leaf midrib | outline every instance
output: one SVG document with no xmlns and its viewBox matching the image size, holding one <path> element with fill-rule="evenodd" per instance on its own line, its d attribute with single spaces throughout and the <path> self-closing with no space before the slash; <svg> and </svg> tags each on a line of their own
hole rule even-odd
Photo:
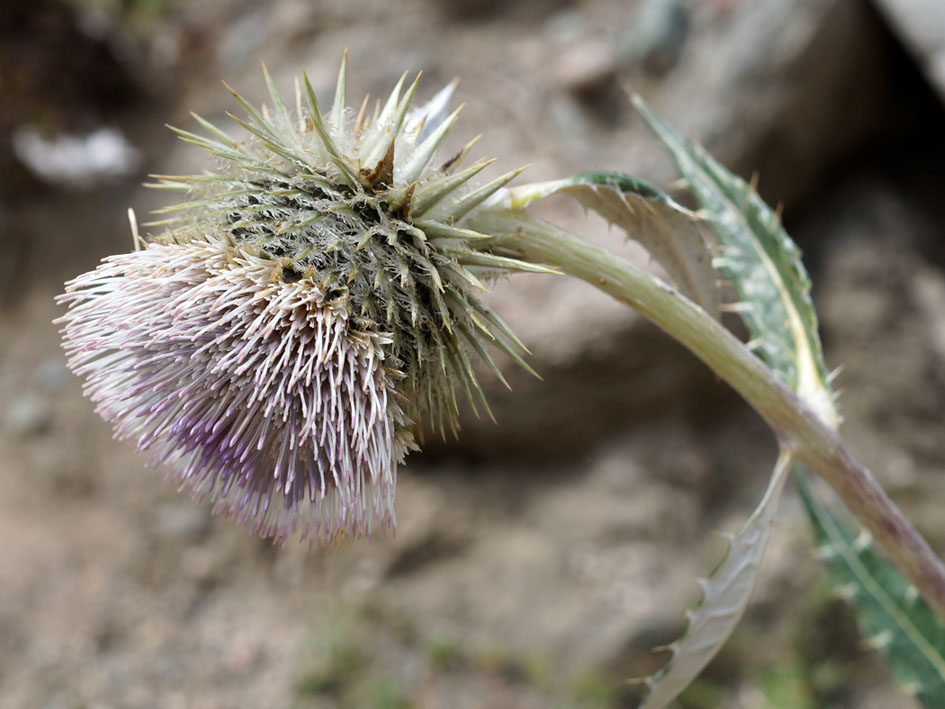
<svg viewBox="0 0 945 709">
<path fill-rule="evenodd" d="M 815 501 L 810 507 L 833 545 L 840 553 L 844 561 L 861 584 L 871 595 L 879 606 L 891 617 L 917 648 L 921 650 L 923 655 L 945 684 L 945 660 L 903 611 L 900 606 L 874 579 L 872 575 L 863 565 L 839 530 L 835 520 L 821 514 Z"/>
</svg>

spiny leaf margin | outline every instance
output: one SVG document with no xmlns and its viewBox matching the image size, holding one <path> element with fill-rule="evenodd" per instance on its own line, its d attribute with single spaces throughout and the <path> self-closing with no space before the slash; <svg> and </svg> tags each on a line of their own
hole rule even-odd
<svg viewBox="0 0 945 709">
<path fill-rule="evenodd" d="M 839 424 L 835 395 L 831 389 L 818 332 L 817 318 L 810 296 L 811 281 L 800 259 L 800 252 L 781 225 L 779 215 L 764 202 L 750 184 L 733 175 L 698 146 L 684 138 L 652 111 L 640 97 L 634 97 L 635 105 L 670 154 L 725 251 L 715 264 L 741 297 L 750 299 L 751 309 L 738 309 L 759 354 L 769 366 L 833 427 Z M 855 533 L 813 494 L 806 469 L 797 465 L 793 472 L 824 562 L 828 564 L 840 594 L 851 604 L 866 642 L 884 653 L 899 684 L 927 707 L 945 706 L 945 625 L 896 568 L 874 550 L 872 538 L 864 532 Z"/>
<path fill-rule="evenodd" d="M 628 237 L 640 243 L 663 268 L 681 291 L 715 319 L 719 318 L 720 297 L 710 251 L 697 225 L 698 217 L 650 182 L 621 173 L 602 171 L 589 171 L 567 178 L 518 186 L 499 193 L 490 205 L 498 208 L 522 209 L 535 202 L 558 193 L 564 193 L 575 199 L 585 208 L 595 211 L 610 223 L 624 230 Z"/>
<path fill-rule="evenodd" d="M 882 652 L 887 658 L 898 683 L 928 709 L 945 706 L 945 626 L 913 586 L 888 562 L 876 551 L 872 537 L 863 531 L 855 533 L 815 497 L 809 484 L 801 484 L 798 489 L 812 525 L 820 557 L 831 569 L 833 582 L 839 595 L 854 607 L 859 627 L 867 645 Z"/>
<path fill-rule="evenodd" d="M 700 206 L 700 214 L 714 231 L 722 251 L 713 263 L 721 275 L 731 283 L 741 302 L 738 312 L 752 335 L 751 348 L 829 424 L 837 427 L 836 405 L 827 385 L 829 375 L 824 364 L 816 314 L 810 295 L 810 278 L 801 261 L 801 252 L 784 229 L 778 212 L 768 207 L 752 186 L 728 171 L 696 144 L 684 138 L 654 112 L 639 96 L 633 102 L 655 135 L 660 139 Z"/>
<path fill-rule="evenodd" d="M 701 581 L 703 596 L 701 602 L 687 613 L 688 623 L 686 634 L 672 646 L 673 656 L 661 672 L 647 680 L 651 690 L 641 705 L 641 709 L 657 709 L 665 706 L 684 690 L 710 661 L 730 635 L 741 618 L 751 596 L 766 549 L 783 487 L 793 460 L 791 450 L 782 450 L 773 472 L 763 499 L 737 534 L 732 537 L 725 557 L 707 579 Z"/>
</svg>

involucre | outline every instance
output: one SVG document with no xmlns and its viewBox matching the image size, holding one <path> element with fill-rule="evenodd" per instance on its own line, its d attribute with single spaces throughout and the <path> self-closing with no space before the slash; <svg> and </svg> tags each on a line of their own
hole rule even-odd
<svg viewBox="0 0 945 709">
<path fill-rule="evenodd" d="M 510 271 L 543 269 L 490 251 L 490 236 L 464 227 L 464 220 L 519 172 L 514 171 L 473 190 L 467 185 L 488 163 L 458 169 L 471 144 L 449 160 L 436 163 L 436 153 L 459 112 L 447 113 L 452 84 L 419 109 L 410 109 L 416 82 L 403 94 L 403 78 L 383 106 L 369 114 L 366 99 L 356 114 L 345 106 L 345 67 L 343 63 L 333 106 L 323 114 L 307 78 L 296 84 L 296 107 L 288 110 L 266 72 L 272 104 L 259 110 L 234 93 L 248 119 L 233 118 L 251 134 L 243 143 L 197 117 L 212 139 L 178 129 L 183 138 L 217 156 L 213 174 L 162 178 L 158 187 L 188 192 L 188 201 L 165 209 L 177 215 L 156 223 L 167 230 L 136 243 L 136 251 L 108 258 L 100 267 L 71 281 L 60 300 L 70 307 L 60 321 L 71 368 L 86 378 L 86 391 L 119 437 L 130 439 L 167 467 L 169 477 L 197 498 L 210 498 L 215 510 L 281 542 L 295 534 L 330 544 L 347 535 L 361 536 L 392 528 L 396 466 L 414 445 L 415 427 L 455 431 L 459 414 L 457 389 L 487 408 L 469 353 L 474 351 L 498 374 L 486 347 L 494 345 L 522 364 L 523 346 L 499 317 L 472 294 L 486 277 Z"/>
</svg>

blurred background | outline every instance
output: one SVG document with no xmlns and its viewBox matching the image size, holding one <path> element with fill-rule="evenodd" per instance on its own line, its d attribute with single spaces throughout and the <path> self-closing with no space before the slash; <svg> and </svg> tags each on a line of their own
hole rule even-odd
<svg viewBox="0 0 945 709">
<path fill-rule="evenodd" d="M 713 531 L 737 529 L 759 499 L 775 454 L 774 440 L 756 416 L 686 352 L 634 314 L 580 283 L 530 274 L 497 284 L 489 299 L 529 346 L 543 383 L 507 367 L 514 393 L 489 385 L 498 424 L 468 416 L 459 440 L 433 441 L 400 471 L 397 538 L 351 544 L 330 555 L 295 544 L 275 548 L 177 494 L 128 444 L 115 443 L 65 365 L 53 320 L 63 281 L 132 246 L 125 209 L 135 207 L 140 222 L 167 197 L 141 187 L 148 173 L 187 173 L 209 166 L 199 151 L 176 140 L 164 123 L 194 129 L 190 109 L 224 126 L 233 104 L 220 78 L 257 104 L 265 99 L 259 61 L 264 60 L 285 91 L 303 66 L 321 97 L 330 98 L 342 51 L 349 49 L 349 97 L 385 95 L 402 72 L 424 70 L 420 99 L 460 76 L 456 101 L 467 103 L 452 145 L 482 133 L 476 154 L 499 158 L 492 175 L 529 162 L 531 180 L 616 168 L 668 185 L 674 172 L 628 103 L 624 86 L 631 85 L 677 126 L 746 178 L 757 171 L 762 195 L 783 212 L 812 272 L 829 366 L 842 366 L 844 434 L 940 552 L 945 552 L 945 447 L 941 438 L 945 401 L 945 11 L 940 0 L 301 0 L 257 3 L 246 0 L 2 0 L 0 27 L 0 707 L 631 707 L 642 694 L 624 678 L 652 673 L 668 656 L 650 650 L 675 639 L 684 627 L 682 610 L 699 599 L 695 579 L 717 564 L 725 545 Z M 729 644 L 680 702 L 683 707 L 912 707 L 868 648 L 811 553 L 810 530 L 792 490 L 787 493 L 754 602 Z M 561 201 L 545 214 L 645 264 L 647 259 L 618 233 Z"/>
</svg>

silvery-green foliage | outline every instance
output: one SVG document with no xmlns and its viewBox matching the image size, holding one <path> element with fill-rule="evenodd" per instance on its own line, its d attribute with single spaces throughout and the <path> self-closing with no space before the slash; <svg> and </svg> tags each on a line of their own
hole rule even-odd
<svg viewBox="0 0 945 709">
<path fill-rule="evenodd" d="M 886 657 L 898 684 L 928 709 L 945 706 L 945 625 L 911 584 L 879 553 L 871 536 L 864 530 L 857 531 L 856 521 L 845 521 L 844 516 L 834 513 L 816 496 L 803 470 L 797 476 L 800 492 L 813 527 L 819 557 L 830 569 L 833 583 L 837 593 L 853 606 L 860 630 L 868 646 L 881 651 Z"/>
<path fill-rule="evenodd" d="M 670 646 L 672 658 L 658 674 L 646 680 L 650 690 L 641 707 L 655 709 L 665 706 L 689 685 L 712 659 L 734 630 L 745 611 L 758 576 L 773 526 L 778 505 L 792 460 L 790 452 L 783 451 L 776 464 L 767 489 L 761 501 L 741 529 L 731 538 L 726 555 L 709 577 L 700 581 L 702 596 L 700 604 L 686 612 L 688 623 L 686 634 Z"/>
<path fill-rule="evenodd" d="M 591 172 L 560 180 L 512 188 L 499 193 L 494 201 L 496 207 L 508 210 L 521 210 L 538 200 L 559 193 L 569 194 L 587 208 L 593 209 L 647 248 L 668 272 L 679 289 L 712 316 L 717 316 L 719 305 L 718 289 L 707 246 L 696 225 L 700 217 L 680 205 L 654 185 L 628 175 L 606 172 Z M 643 706 L 660 708 L 673 700 L 701 671 L 726 641 L 742 616 L 750 598 L 773 525 L 778 503 L 792 459 L 789 451 L 783 451 L 773 472 L 767 491 L 756 509 L 731 541 L 726 556 L 709 577 L 701 580 L 702 598 L 699 604 L 687 613 L 688 627 L 686 635 L 668 648 L 672 651 L 672 659 L 660 673 L 646 680 L 651 690 Z M 485 216 L 480 220 L 487 224 L 503 224 L 499 218 Z"/>
<path fill-rule="evenodd" d="M 712 229 L 719 243 L 720 253 L 712 262 L 724 279 L 731 283 L 739 299 L 737 310 L 752 335 L 749 345 L 787 385 L 793 389 L 829 424 L 837 426 L 836 408 L 828 384 L 828 372 L 824 364 L 816 314 L 810 296 L 810 279 L 801 261 L 799 250 L 782 226 L 779 213 L 769 208 L 753 188 L 721 166 L 700 147 L 683 138 L 637 97 L 635 104 L 655 134 L 660 138 L 700 207 L 700 213 Z"/>
<path fill-rule="evenodd" d="M 719 292 L 709 250 L 698 228 L 696 215 L 675 201 L 667 194 L 651 183 L 624 174 L 592 170 L 569 178 L 514 187 L 501 191 L 491 203 L 494 207 L 521 209 L 538 200 L 560 193 L 571 196 L 587 209 L 595 211 L 612 224 L 624 230 L 628 237 L 640 243 L 665 270 L 678 288 L 714 318 L 719 317 Z"/>
<path fill-rule="evenodd" d="M 790 385 L 825 421 L 835 427 L 839 420 L 821 348 L 816 316 L 810 296 L 810 281 L 797 249 L 781 225 L 777 212 L 764 203 L 751 186 L 729 172 L 698 146 L 682 137 L 638 98 L 635 103 L 676 164 L 723 250 L 715 265 L 742 298 L 739 312 L 749 331 L 755 349 L 777 375 Z M 872 538 L 864 531 L 855 531 L 814 494 L 806 470 L 796 467 L 795 477 L 811 521 L 820 556 L 829 567 L 837 590 L 852 606 L 865 641 L 885 655 L 898 683 L 928 708 L 945 706 L 945 625 L 900 572 L 875 550 Z"/>
</svg>

